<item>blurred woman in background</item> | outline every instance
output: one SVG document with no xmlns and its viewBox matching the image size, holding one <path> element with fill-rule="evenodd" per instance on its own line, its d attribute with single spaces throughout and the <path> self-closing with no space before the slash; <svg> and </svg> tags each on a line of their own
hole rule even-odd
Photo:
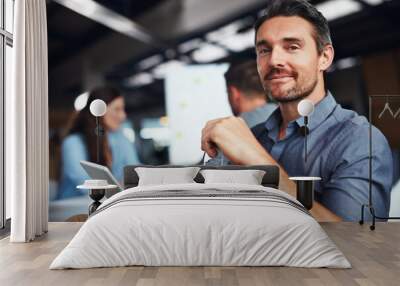
<svg viewBox="0 0 400 286">
<path fill-rule="evenodd" d="M 81 110 L 73 121 L 72 125 L 62 143 L 61 150 L 61 178 L 57 194 L 57 199 L 62 199 L 75 196 L 87 194 L 85 191 L 82 192 L 75 188 L 89 178 L 85 171 L 80 164 L 81 159 L 97 163 L 97 151 L 96 147 L 97 137 L 95 132 L 96 124 L 95 118 L 90 112 L 89 107 L 92 101 L 96 99 L 102 99 L 107 105 L 107 111 L 105 115 L 99 119 L 104 131 L 102 136 L 100 136 L 100 151 L 99 164 L 103 165 L 108 167 L 116 178 L 121 182 L 123 178 L 123 170 L 124 166 L 139 163 L 137 154 L 134 145 L 125 135 L 121 127 L 126 118 L 124 98 L 117 89 L 110 87 L 101 87 L 93 90 L 89 95 L 85 108 Z"/>
</svg>

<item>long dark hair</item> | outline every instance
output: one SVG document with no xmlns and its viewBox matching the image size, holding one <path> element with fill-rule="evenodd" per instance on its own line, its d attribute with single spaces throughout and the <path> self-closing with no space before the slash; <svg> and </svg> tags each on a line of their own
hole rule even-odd
<svg viewBox="0 0 400 286">
<path fill-rule="evenodd" d="M 96 119 L 90 112 L 89 108 L 91 103 L 96 99 L 101 99 L 108 105 L 114 100 L 122 95 L 116 88 L 108 86 L 96 88 L 90 92 L 86 106 L 76 115 L 72 122 L 71 126 L 66 135 L 77 133 L 81 134 L 83 136 L 89 156 L 89 160 L 93 162 L 97 162 L 97 151 L 96 147 L 97 137 L 95 132 L 96 126 Z M 104 131 L 102 136 L 100 136 L 100 142 L 99 163 L 107 166 L 111 169 L 112 161 L 112 156 L 107 137 L 108 130 L 104 127 L 103 118 L 100 116 L 99 121 L 102 126 Z"/>
</svg>

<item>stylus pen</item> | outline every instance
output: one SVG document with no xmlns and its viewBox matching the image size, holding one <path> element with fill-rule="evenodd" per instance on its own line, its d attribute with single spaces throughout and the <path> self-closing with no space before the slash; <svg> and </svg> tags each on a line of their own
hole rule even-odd
<svg viewBox="0 0 400 286">
<path fill-rule="evenodd" d="M 205 158 L 206 153 L 204 150 L 203 154 L 202 161 L 201 161 L 203 165 L 206 165 Z"/>
</svg>

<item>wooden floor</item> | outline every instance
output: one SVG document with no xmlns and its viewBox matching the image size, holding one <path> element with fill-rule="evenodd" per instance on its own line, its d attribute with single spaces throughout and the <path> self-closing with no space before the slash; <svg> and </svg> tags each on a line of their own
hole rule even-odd
<svg viewBox="0 0 400 286">
<path fill-rule="evenodd" d="M 348 270 L 334 269 L 311 269 L 280 267 L 132 267 L 77 270 L 48 270 L 50 263 L 74 235 L 80 227 L 82 223 L 49 223 L 49 233 L 43 237 L 29 244 L 10 244 L 7 237 L 0 241 L 0 286 L 35 285 L 69 286 L 82 285 L 165 285 L 169 286 L 188 285 L 247 285 L 251 286 L 272 285 L 366 285 L 380 285 L 385 286 L 400 285 L 400 223 L 380 223 L 374 232 L 370 231 L 367 225 L 361 226 L 354 223 L 323 223 L 322 225 L 332 239 L 344 253 L 352 264 L 353 268 Z"/>
</svg>

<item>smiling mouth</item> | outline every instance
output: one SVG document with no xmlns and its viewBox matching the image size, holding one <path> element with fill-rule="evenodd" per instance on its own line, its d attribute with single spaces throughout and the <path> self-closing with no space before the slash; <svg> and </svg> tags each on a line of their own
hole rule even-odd
<svg viewBox="0 0 400 286">
<path fill-rule="evenodd" d="M 293 79 L 293 76 L 285 75 L 287 76 L 275 76 L 267 79 L 267 81 L 286 81 L 290 79 Z"/>
</svg>

